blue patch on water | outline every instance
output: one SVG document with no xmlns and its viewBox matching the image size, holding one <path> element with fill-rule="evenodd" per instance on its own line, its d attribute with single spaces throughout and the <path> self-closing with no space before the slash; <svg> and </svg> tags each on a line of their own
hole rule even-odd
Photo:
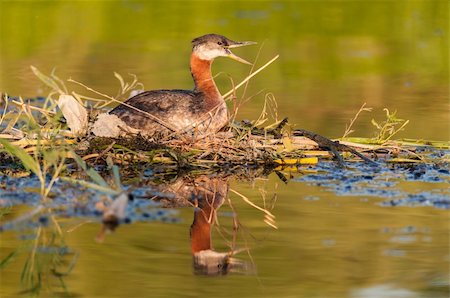
<svg viewBox="0 0 450 298">
<path fill-rule="evenodd" d="M 25 205 L 31 207 L 30 212 L 36 207 L 44 204 L 45 208 L 51 209 L 51 214 L 40 212 L 27 218 L 4 223 L 0 226 L 0 230 L 25 230 L 48 226 L 50 221 L 50 216 L 67 217 L 91 218 L 98 222 L 102 222 L 103 211 L 98 209 L 97 204 L 104 201 L 106 195 L 95 190 L 82 187 L 77 187 L 70 183 L 60 180 L 56 181 L 50 194 L 50 199 L 44 203 L 39 192 L 40 185 L 39 181 L 35 176 L 31 175 L 30 177 L 17 178 L 4 176 L 0 176 L 0 182 L 6 186 L 5 189 L 0 189 L 0 207 L 4 207 L 18 205 Z M 126 208 L 125 217 L 120 223 L 146 222 L 159 221 L 170 223 L 176 223 L 180 221 L 178 217 L 178 210 L 162 208 L 159 203 L 148 198 L 158 195 L 170 198 L 170 194 L 168 194 L 156 191 L 149 187 L 144 188 L 138 188 L 131 191 L 132 196 L 128 201 Z"/>
<path fill-rule="evenodd" d="M 405 198 L 395 199 L 382 203 L 382 206 L 408 206 L 412 207 L 421 206 L 431 206 L 442 209 L 450 209 L 450 196 L 448 192 L 447 193 L 425 192 L 415 194 L 407 194 Z"/>
<path fill-rule="evenodd" d="M 432 164 L 419 163 L 407 164 L 395 164 L 381 163 L 374 165 L 363 163 L 348 164 L 346 168 L 340 168 L 335 162 L 323 162 L 312 168 L 318 173 L 304 175 L 294 179 L 292 181 L 303 182 L 322 187 L 339 195 L 344 196 L 372 196 L 390 199 L 380 204 L 383 206 L 431 206 L 444 209 L 450 209 L 450 190 L 441 187 L 431 191 L 424 192 L 413 194 L 407 193 L 398 186 L 399 182 L 409 181 L 431 183 L 450 183 L 450 172 L 447 162 Z M 448 154 L 448 151 L 439 150 L 432 153 L 434 158 L 440 158 Z"/>
</svg>

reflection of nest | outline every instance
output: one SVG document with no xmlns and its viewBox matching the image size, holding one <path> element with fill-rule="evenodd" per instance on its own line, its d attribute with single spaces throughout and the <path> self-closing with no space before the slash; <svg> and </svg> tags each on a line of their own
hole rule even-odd
<svg viewBox="0 0 450 298">
<path fill-rule="evenodd" d="M 198 176 L 200 177 L 192 178 L 188 177 L 179 179 L 171 184 L 161 184 L 152 187 L 157 191 L 149 193 L 155 195 L 151 198 L 155 201 L 159 203 L 164 207 L 172 208 L 181 207 L 196 206 L 203 209 L 204 204 L 207 203 L 213 208 L 218 209 L 222 204 L 228 193 L 228 178 L 210 178 L 206 176 Z"/>
</svg>

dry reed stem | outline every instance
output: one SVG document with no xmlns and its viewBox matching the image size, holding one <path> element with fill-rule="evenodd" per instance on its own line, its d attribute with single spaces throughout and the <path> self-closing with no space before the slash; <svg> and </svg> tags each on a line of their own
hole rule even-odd
<svg viewBox="0 0 450 298">
<path fill-rule="evenodd" d="M 366 108 L 366 103 L 363 103 L 363 104 L 358 111 L 355 116 L 351 119 L 349 124 L 346 124 L 346 128 L 344 133 L 342 137 L 343 138 L 347 137 L 350 133 L 355 132 L 351 129 L 353 125 L 359 116 L 363 111 L 368 111 L 368 112 L 372 111 L 372 108 Z"/>
<path fill-rule="evenodd" d="M 231 188 L 229 190 L 237 195 L 243 199 L 244 201 L 245 202 L 251 206 L 261 211 L 266 215 L 269 217 L 267 218 L 275 219 L 275 216 L 269 211 L 263 208 L 258 206 L 249 200 L 246 196 Z"/>
<path fill-rule="evenodd" d="M 223 97 L 223 98 L 227 98 L 228 96 L 232 94 L 239 88 L 247 82 L 253 77 L 264 69 L 280 57 L 277 55 L 265 64 L 259 68 L 254 72 L 248 76 L 231 90 L 224 94 Z"/>
<path fill-rule="evenodd" d="M 0 139 L 21 139 L 16 136 L 8 134 L 0 134 Z"/>
<path fill-rule="evenodd" d="M 51 111 L 38 107 L 22 102 L 24 101 L 20 102 L 15 100 L 11 100 L 11 104 L 12 103 L 22 108 L 26 108 L 32 110 L 38 111 L 47 117 L 51 117 L 47 114 L 55 115 L 56 113 L 52 111 Z"/>
</svg>

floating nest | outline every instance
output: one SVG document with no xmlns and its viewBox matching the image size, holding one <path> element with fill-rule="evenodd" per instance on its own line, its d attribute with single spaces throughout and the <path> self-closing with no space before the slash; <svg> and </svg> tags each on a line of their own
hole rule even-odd
<svg viewBox="0 0 450 298">
<path fill-rule="evenodd" d="M 52 90 L 47 97 L 28 100 L 1 95 L 0 105 L 3 109 L 0 118 L 0 145 L 27 168 L 33 171 L 41 167 L 55 165 L 56 160 L 72 163 L 78 158 L 92 166 L 108 163 L 134 166 L 155 164 L 182 169 L 231 169 L 243 166 L 274 168 L 287 167 L 295 168 L 299 166 L 315 164 L 322 160 L 334 160 L 343 168 L 347 162 L 361 162 L 374 163 L 381 159 L 389 162 L 406 163 L 449 161 L 448 154 L 438 161 L 432 159 L 424 148 L 450 149 L 450 142 L 435 142 L 419 140 L 393 140 L 393 136 L 404 128 L 409 121 L 396 118 L 395 114 L 386 109 L 386 120 L 379 122 L 372 120 L 377 130 L 376 138 L 348 138 L 353 124 L 360 113 L 371 110 L 363 105 L 350 122 L 344 134 L 344 138 L 334 141 L 313 132 L 295 129 L 289 125 L 287 118 L 277 121 L 276 102 L 273 96 L 266 96 L 264 106 L 260 116 L 254 121 L 230 121 L 229 125 L 219 132 L 201 139 L 190 138 L 187 134 L 182 138 L 146 137 L 138 134 L 125 138 L 105 138 L 93 137 L 89 131 L 90 125 L 99 114 L 113 104 L 125 100 L 130 92 L 140 86 L 135 76 L 132 82 L 126 84 L 121 76 L 115 73 L 121 84 L 121 90 L 116 97 L 107 96 L 73 80 L 67 81 L 80 85 L 96 96 L 85 96 L 68 90 L 61 80 L 53 74 L 46 76 L 33 67 L 33 72 Z M 236 101 L 235 88 L 223 96 L 228 100 L 233 99 L 230 119 L 235 119 L 242 102 Z M 267 63 L 247 78 L 240 85 L 262 69 Z M 3 165 L 12 164 L 9 159 L 3 159 Z M 266 125 L 270 121 L 268 115 L 272 115 L 272 124 Z"/>
</svg>

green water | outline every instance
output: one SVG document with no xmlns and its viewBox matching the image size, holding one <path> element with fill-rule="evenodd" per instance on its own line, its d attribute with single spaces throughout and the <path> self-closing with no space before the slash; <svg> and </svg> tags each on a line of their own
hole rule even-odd
<svg viewBox="0 0 450 298">
<path fill-rule="evenodd" d="M 383 107 L 398 111 L 399 118 L 409 119 L 410 123 L 398 137 L 449 140 L 449 86 L 448 35 L 449 1 L 394 1 L 108 1 L 0 1 L 0 91 L 15 96 L 31 97 L 46 96 L 48 91 L 33 75 L 28 66 L 34 65 L 47 74 L 56 68 L 56 74 L 63 79 L 72 78 L 102 92 L 114 95 L 120 87 L 112 72 L 135 74 L 147 89 L 193 88 L 188 63 L 191 39 L 206 33 L 219 33 L 235 40 L 253 40 L 260 45 L 238 49 L 234 52 L 248 60 L 254 59 L 262 45 L 257 65 L 261 65 L 278 53 L 281 57 L 252 80 L 244 96 L 256 95 L 240 111 L 239 118 L 255 119 L 261 110 L 266 92 L 277 98 L 279 118 L 288 116 L 292 124 L 332 137 L 341 137 L 348 121 L 365 101 L 375 111 L 361 115 L 355 127 L 357 136 L 372 136 L 374 129 L 370 122 L 372 118 L 383 119 Z M 449 234 L 448 211 L 430 207 L 384 207 L 380 205 L 386 198 L 361 196 L 337 196 L 332 191 L 302 182 L 283 183 L 274 175 L 251 182 L 232 180 L 230 186 L 260 206 L 272 204 L 278 230 L 266 225 L 263 212 L 249 206 L 233 192 L 229 195 L 242 226 L 236 237 L 237 247 L 249 247 L 249 253 L 241 252 L 238 257 L 256 266 L 256 274 L 231 274 L 225 277 L 207 277 L 194 275 L 189 240 L 189 228 L 193 216 L 191 208 L 180 209 L 181 222 L 176 224 L 156 222 L 124 225 L 100 244 L 94 240 L 101 228 L 100 223 L 78 218 L 57 218 L 63 230 L 54 240 L 49 227 L 39 235 L 44 243 L 63 241 L 74 252 L 64 257 L 58 267 L 64 274 L 76 253 L 77 258 L 72 271 L 59 279 L 52 274 L 42 275 L 41 297 L 237 297 L 448 297 Z M 29 296 L 29 284 L 21 281 L 24 265 L 33 250 L 34 240 L 22 240 L 31 231 L 9 231 L 1 233 L 0 260 L 19 247 L 20 253 L 0 271 L 0 297 Z M 248 74 L 249 67 L 231 60 L 217 59 L 213 68 L 219 88 L 224 93 L 232 87 L 228 74 L 237 82 Z M 405 182 L 397 186 L 408 193 L 448 189 L 445 183 Z M 217 217 L 222 226 L 232 231 L 231 207 L 224 203 Z M 216 230 L 213 235 L 214 248 L 225 252 L 233 234 L 222 236 Z M 15 206 L 5 221 L 25 213 L 29 206 Z M 43 260 L 33 268 L 48 267 L 55 260 L 44 254 Z"/>
<path fill-rule="evenodd" d="M 57 219 L 63 233 L 51 238 L 53 225 L 41 230 L 38 238 L 32 237 L 29 231 L 3 232 L 1 236 L 2 259 L 9 253 L 19 248 L 19 253 L 1 273 L 2 297 L 17 297 L 23 289 L 30 289 L 32 283 L 20 280 L 27 258 L 32 259 L 34 248 L 44 244 L 51 249 L 68 246 L 70 253 L 55 263 L 53 253 L 37 252 L 34 256 L 34 272 L 41 272 L 40 297 L 56 297 L 68 295 L 83 297 L 228 297 L 232 296 L 251 297 L 397 297 L 395 293 L 403 293 L 407 297 L 448 297 L 448 245 L 449 241 L 448 212 L 430 207 L 383 207 L 378 204 L 384 200 L 374 197 L 336 196 L 320 187 L 299 183 L 284 184 L 274 174 L 267 179 L 258 179 L 251 184 L 232 180 L 229 188 L 238 191 L 254 203 L 271 211 L 275 216 L 276 230 L 264 222 L 264 213 L 250 206 L 233 192 L 228 193 L 233 207 L 224 202 L 218 213 L 218 229 L 213 229 L 212 244 L 217 251 L 226 252 L 233 243 L 235 248 L 246 248 L 249 252 L 239 252 L 236 257 L 256 266 L 256 273 L 231 273 L 227 276 L 206 277 L 193 274 L 189 237 L 189 230 L 193 216 L 193 208 L 179 208 L 181 222 L 175 224 L 157 222 L 132 224 L 119 227 L 114 234 L 107 235 L 102 244 L 94 240 L 101 230 L 101 224 L 90 219 Z M 49 270 L 55 267 L 57 272 L 66 273 L 76 254 L 76 265 L 70 273 L 61 277 L 65 287 Z M 402 186 L 412 192 L 427 189 L 427 184 L 411 183 Z M 236 212 L 240 226 L 237 233 L 233 233 L 231 211 Z M 25 213 L 24 208 L 15 207 L 12 217 Z"/>
</svg>

